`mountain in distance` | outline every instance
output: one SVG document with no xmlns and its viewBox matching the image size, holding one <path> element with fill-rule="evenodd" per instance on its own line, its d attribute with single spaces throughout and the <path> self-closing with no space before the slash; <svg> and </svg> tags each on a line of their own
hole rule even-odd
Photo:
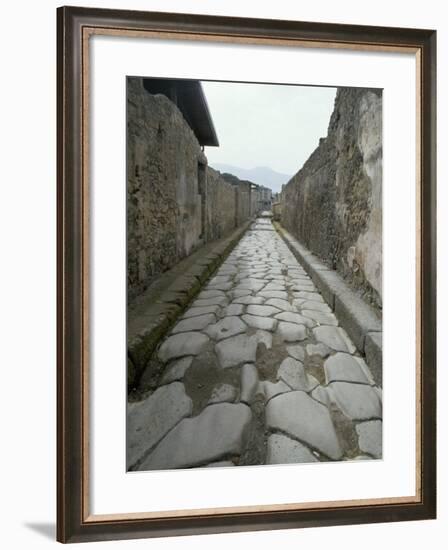
<svg viewBox="0 0 448 550">
<path fill-rule="evenodd" d="M 222 163 L 211 163 L 211 166 L 222 173 L 229 173 L 234 175 L 243 180 L 249 180 L 256 184 L 270 188 L 274 192 L 280 192 L 282 185 L 287 183 L 291 178 L 292 176 L 277 172 L 268 167 L 258 167 L 250 169 L 242 168 Z"/>
</svg>

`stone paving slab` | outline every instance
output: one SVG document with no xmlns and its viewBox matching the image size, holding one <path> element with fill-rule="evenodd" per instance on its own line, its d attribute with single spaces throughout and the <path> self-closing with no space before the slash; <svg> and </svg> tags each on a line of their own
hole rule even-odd
<svg viewBox="0 0 448 550">
<path fill-rule="evenodd" d="M 208 342 L 209 338 L 204 334 L 196 332 L 182 332 L 184 333 L 174 334 L 164 341 L 159 350 L 158 355 L 162 361 L 167 361 L 171 359 L 188 355 L 198 355 Z"/>
<path fill-rule="evenodd" d="M 164 373 L 161 379 L 160 384 L 161 385 L 173 382 L 178 380 L 182 380 L 186 372 L 191 365 L 193 360 L 192 356 L 188 357 L 184 357 L 173 362 Z"/>
<path fill-rule="evenodd" d="M 139 470 L 173 469 L 191 467 L 218 461 L 225 457 L 233 455 L 238 456 L 242 452 L 244 436 L 252 416 L 249 407 L 243 404 L 233 404 L 224 403 L 207 406 L 199 416 L 185 419 L 178 424 L 160 443 L 157 447 L 140 466 Z"/>
<path fill-rule="evenodd" d="M 275 383 L 274 383 L 267 380 L 260 383 L 260 390 L 265 396 L 265 401 L 267 402 L 271 399 L 277 395 L 291 391 L 291 387 L 281 380 Z"/>
<path fill-rule="evenodd" d="M 200 316 L 211 313 L 217 313 L 220 309 L 221 308 L 217 305 L 211 305 L 213 306 L 199 307 L 193 307 L 189 308 L 187 312 L 183 315 L 182 319 L 185 319 L 197 316 Z"/>
<path fill-rule="evenodd" d="M 256 358 L 256 354 L 258 343 L 258 338 L 254 335 L 250 336 L 244 335 L 239 335 L 220 341 L 215 347 L 219 362 L 223 368 L 236 366 L 242 363 L 250 362 L 254 362 Z"/>
<path fill-rule="evenodd" d="M 268 437 L 267 444 L 267 451 L 266 464 L 279 464 L 302 463 L 309 463 L 318 461 L 316 457 L 306 446 L 283 435 L 279 434 L 273 434 Z"/>
<path fill-rule="evenodd" d="M 339 327 L 321 326 L 313 329 L 313 333 L 317 341 L 322 343 L 334 350 L 344 352 L 353 353 L 357 350 L 343 329 Z"/>
<path fill-rule="evenodd" d="M 277 374 L 278 379 L 286 383 L 291 389 L 296 390 L 308 391 L 309 387 L 309 383 L 307 375 L 304 368 L 303 363 L 290 357 L 284 359 L 279 368 Z"/>
<path fill-rule="evenodd" d="M 240 399 L 242 403 L 250 404 L 255 396 L 258 389 L 259 383 L 258 372 L 256 368 L 253 364 L 245 364 L 241 370 L 241 392 Z"/>
<path fill-rule="evenodd" d="M 248 314 L 257 316 L 266 317 L 274 315 L 274 314 L 279 313 L 280 310 L 276 307 L 271 306 L 267 305 L 249 305 L 247 308 L 247 312 Z"/>
<path fill-rule="evenodd" d="M 304 316 L 309 318 L 321 325 L 339 326 L 339 322 L 333 313 L 328 313 L 312 310 L 307 310 L 302 307 L 302 312 Z"/>
<path fill-rule="evenodd" d="M 325 358 L 329 356 L 332 350 L 327 346 L 324 344 L 320 343 L 318 344 L 310 344 L 306 346 L 306 351 L 309 356 L 314 356 L 316 355 L 322 358 Z"/>
<path fill-rule="evenodd" d="M 246 332 L 247 327 L 246 323 L 241 320 L 238 316 L 230 316 L 226 317 L 214 324 L 209 325 L 204 331 L 209 337 L 217 341 Z"/>
<path fill-rule="evenodd" d="M 285 312 L 279 313 L 275 315 L 275 319 L 280 321 L 284 321 L 289 323 L 293 323 L 310 327 L 316 326 L 314 321 L 298 313 L 294 312 Z"/>
<path fill-rule="evenodd" d="M 172 330 L 172 334 L 174 334 L 182 332 L 199 331 L 205 328 L 216 321 L 216 318 L 214 314 L 208 313 L 210 314 L 206 314 L 192 317 L 184 320 L 180 320 Z"/>
<path fill-rule="evenodd" d="M 367 385 L 343 382 L 334 382 L 329 385 L 334 400 L 345 415 L 354 420 L 382 419 L 382 403 L 377 393 L 372 387 Z"/>
<path fill-rule="evenodd" d="M 288 354 L 295 359 L 300 361 L 303 363 L 305 359 L 305 351 L 303 346 L 301 345 L 290 345 L 286 348 Z"/>
<path fill-rule="evenodd" d="M 361 451 L 369 454 L 376 458 L 382 458 L 382 422 L 376 420 L 359 423 L 356 427 L 356 431 L 358 435 L 358 444 Z"/>
<path fill-rule="evenodd" d="M 342 458 L 342 452 L 332 420 L 327 408 L 310 397 L 303 391 L 294 391 L 277 396 L 270 400 L 266 407 L 266 419 L 267 427 L 272 430 L 278 430 L 285 433 L 291 437 L 300 441 L 323 453 L 334 460 Z"/>
<path fill-rule="evenodd" d="M 177 382 L 159 388 L 149 397 L 143 401 L 129 404 L 127 418 L 127 464 L 128 468 L 132 467 L 143 455 L 157 443 L 181 420 L 192 413 L 192 400 L 186 395 L 184 384 Z"/>
<path fill-rule="evenodd" d="M 285 342 L 294 342 L 303 340 L 307 338 L 306 326 L 293 323 L 280 321 L 278 325 L 277 332 Z"/>
<path fill-rule="evenodd" d="M 276 327 L 278 322 L 274 319 L 267 317 L 261 317 L 261 316 L 245 314 L 246 315 L 242 315 L 242 320 L 249 326 L 258 329 L 266 330 L 270 331 L 274 331 Z"/>
<path fill-rule="evenodd" d="M 361 359 L 346 353 L 341 353 L 339 352 L 326 360 L 324 365 L 326 380 L 326 384 L 336 381 L 356 382 L 368 384 L 371 382 L 367 376 L 365 370 L 361 363 Z"/>
<path fill-rule="evenodd" d="M 216 403 L 227 402 L 233 403 L 237 397 L 237 390 L 233 385 L 229 384 L 220 384 L 214 388 L 210 398 L 207 404 L 212 404 Z"/>
</svg>

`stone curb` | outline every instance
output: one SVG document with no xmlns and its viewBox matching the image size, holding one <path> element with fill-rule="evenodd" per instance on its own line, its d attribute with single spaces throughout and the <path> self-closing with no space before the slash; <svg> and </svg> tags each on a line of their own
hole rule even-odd
<svg viewBox="0 0 448 550">
<path fill-rule="evenodd" d="M 200 291 L 204 283 L 214 273 L 250 226 L 253 220 L 249 220 L 227 237 L 215 242 L 211 250 L 207 249 L 202 255 L 197 251 L 198 256 L 193 265 L 177 276 L 169 286 L 161 291 L 156 298 L 146 304 L 143 312 L 128 321 L 127 334 L 128 347 L 127 376 L 128 389 L 133 388 L 138 381 L 157 345 L 170 329 Z"/>
<path fill-rule="evenodd" d="M 341 326 L 345 329 L 360 353 L 365 356 L 377 384 L 382 385 L 382 321 L 378 318 L 373 309 L 358 296 L 354 292 L 337 272 L 331 269 L 299 242 L 278 223 L 272 222 L 275 228 L 299 262 L 307 272 L 323 297 L 336 314 Z"/>
</svg>

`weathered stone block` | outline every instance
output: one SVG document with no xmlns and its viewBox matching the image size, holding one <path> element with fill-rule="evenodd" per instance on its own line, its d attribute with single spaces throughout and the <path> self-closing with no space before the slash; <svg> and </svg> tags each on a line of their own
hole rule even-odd
<svg viewBox="0 0 448 550">
<path fill-rule="evenodd" d="M 382 332 L 371 332 L 366 335 L 365 340 L 365 351 L 366 361 L 371 371 L 376 383 L 380 386 L 382 386 Z"/>
<path fill-rule="evenodd" d="M 382 332 L 382 323 L 371 307 L 360 298 L 350 291 L 346 291 L 335 295 L 335 312 L 341 324 L 345 329 L 361 353 L 365 353 L 365 337 L 370 332 Z"/>
</svg>

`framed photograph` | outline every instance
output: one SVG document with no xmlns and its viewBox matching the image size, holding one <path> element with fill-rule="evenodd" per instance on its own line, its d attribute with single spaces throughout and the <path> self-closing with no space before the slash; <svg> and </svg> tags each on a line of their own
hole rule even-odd
<svg viewBox="0 0 448 550">
<path fill-rule="evenodd" d="M 62 7 L 58 9 L 58 541 L 73 542 L 425 519 L 436 518 L 436 32 L 432 30 L 376 27 L 164 13 Z"/>
</svg>

